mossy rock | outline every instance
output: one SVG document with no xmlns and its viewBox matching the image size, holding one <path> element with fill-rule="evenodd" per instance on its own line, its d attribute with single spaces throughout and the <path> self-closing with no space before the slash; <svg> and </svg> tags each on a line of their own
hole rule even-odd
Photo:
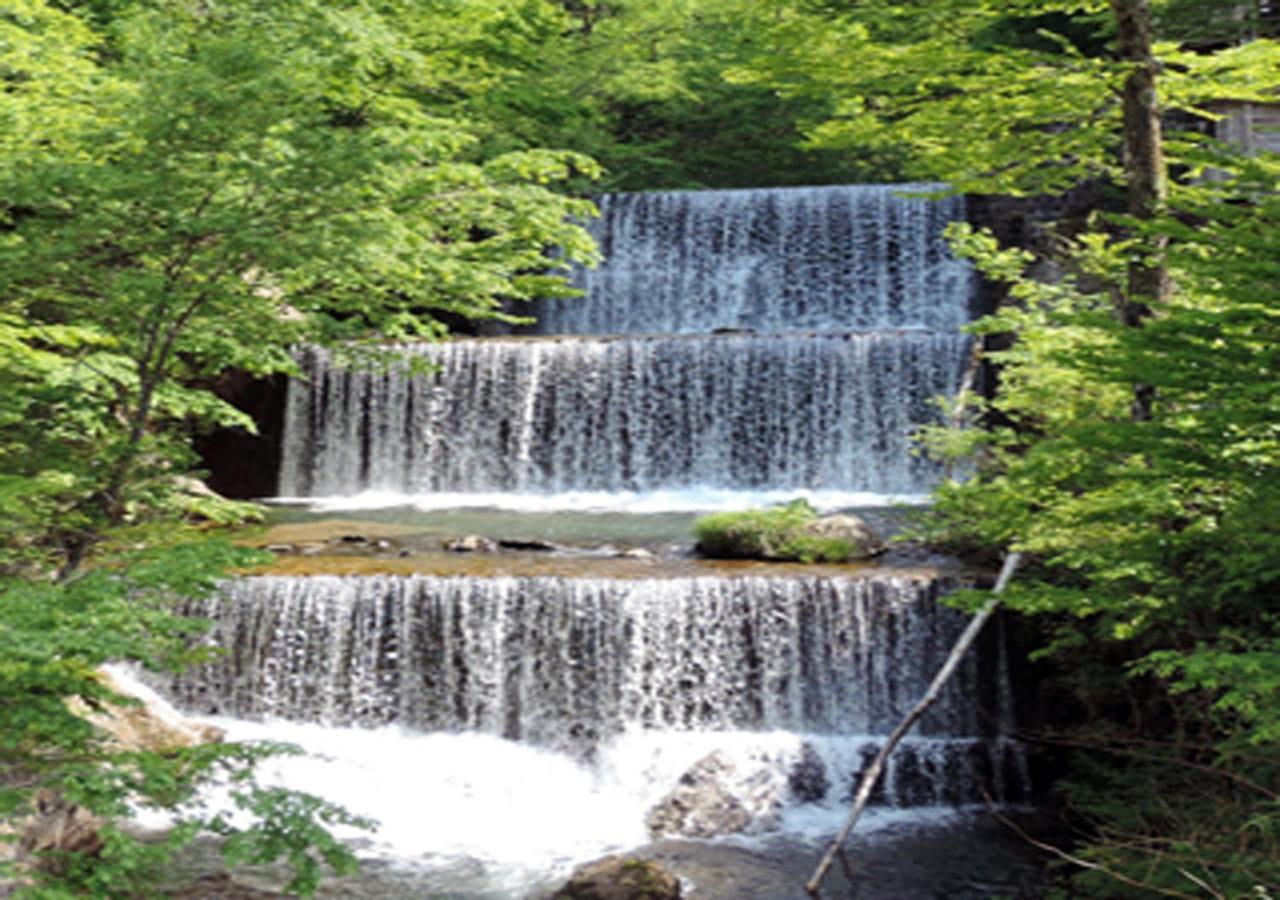
<svg viewBox="0 0 1280 900">
<path fill-rule="evenodd" d="M 550 900 L 680 900 L 682 892 L 679 880 L 656 862 L 638 857 L 615 855 L 582 866 L 575 870 L 566 884 L 551 896 Z"/>
<path fill-rule="evenodd" d="M 885 551 L 884 541 L 858 517 L 851 515 L 819 516 L 810 504 L 802 499 L 781 506 L 737 512 L 716 513 L 695 521 L 696 551 L 705 557 L 717 559 L 752 559 L 778 561 L 821 562 L 848 562 L 868 559 Z"/>
</svg>

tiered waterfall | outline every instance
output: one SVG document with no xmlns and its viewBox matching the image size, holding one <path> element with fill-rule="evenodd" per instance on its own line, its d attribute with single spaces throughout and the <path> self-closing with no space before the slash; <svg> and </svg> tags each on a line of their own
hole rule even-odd
<svg viewBox="0 0 1280 900">
<path fill-rule="evenodd" d="M 957 329 L 969 316 L 971 271 L 947 253 L 943 227 L 964 213 L 960 199 L 926 200 L 930 184 L 628 195 L 603 197 L 595 235 L 606 256 L 603 266 L 574 275 L 584 297 L 535 304 L 540 337 L 498 338 L 405 348 L 438 368 L 434 376 L 342 371 L 318 350 L 302 354 L 306 382 L 295 382 L 289 394 L 280 494 L 313 498 L 373 491 L 410 495 L 728 490 L 802 490 L 899 495 L 924 493 L 939 474 L 936 466 L 911 451 L 913 431 L 936 418 L 935 398 L 955 390 L 966 358 L 966 340 Z"/>
<path fill-rule="evenodd" d="M 956 389 L 967 353 L 960 327 L 969 317 L 971 272 L 946 251 L 943 228 L 965 214 L 960 199 L 929 199 L 935 185 L 610 195 L 594 228 L 606 262 L 574 276 L 583 297 L 539 303 L 533 333 L 403 348 L 433 366 L 432 373 L 342 371 L 320 350 L 301 351 L 302 380 L 290 385 L 280 494 L 293 498 L 351 496 L 372 490 L 404 497 L 559 496 L 574 493 L 810 491 L 911 495 L 927 492 L 939 471 L 912 450 L 912 432 L 936 416 L 935 397 Z M 800 569 L 784 574 L 669 574 L 646 577 L 319 576 L 243 578 L 192 611 L 214 622 L 210 640 L 227 652 L 170 687 L 187 709 L 245 720 L 287 721 L 299 728 L 381 729 L 383 747 L 411 739 L 466 741 L 458 767 L 486 757 L 485 740 L 591 772 L 590 786 L 558 788 L 557 801 L 572 805 L 574 791 L 610 798 L 608 816 L 626 818 L 625 837 L 592 837 L 591 853 L 644 837 L 644 812 L 709 751 L 737 761 L 741 803 L 760 813 L 753 830 L 786 829 L 778 807 L 838 810 L 884 734 L 922 693 L 964 621 L 937 601 L 948 585 L 930 572 L 856 570 L 818 575 Z M 1026 795 L 1022 753 L 1010 739 L 1009 679 L 998 634 L 991 634 L 894 759 L 876 799 L 881 808 L 944 807 Z M 490 780 L 515 779 L 500 804 L 562 776 L 496 772 L 491 764 L 462 793 L 471 804 Z M 448 795 L 457 779 L 443 755 L 412 764 L 444 779 L 430 789 Z M 772 790 L 773 806 L 756 810 L 751 799 Z M 489 851 L 469 844 L 457 854 L 484 858 Z"/>
</svg>

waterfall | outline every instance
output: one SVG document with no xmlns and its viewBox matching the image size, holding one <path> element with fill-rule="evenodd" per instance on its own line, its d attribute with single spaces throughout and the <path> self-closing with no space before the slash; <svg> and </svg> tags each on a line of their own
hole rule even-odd
<svg viewBox="0 0 1280 900">
<path fill-rule="evenodd" d="M 972 272 L 947 251 L 944 228 L 965 214 L 962 198 L 924 199 L 936 184 L 609 195 L 600 199 L 601 219 L 593 226 L 606 260 L 598 269 L 574 273 L 584 297 L 535 303 L 538 333 L 557 337 L 476 340 L 401 347 L 405 355 L 436 367 L 435 375 L 342 371 L 319 349 L 301 351 L 302 379 L 289 384 L 279 494 L 290 497 L 337 497 L 369 492 L 397 495 L 564 495 L 577 493 L 797 490 L 897 496 L 925 494 L 941 469 L 913 452 L 912 435 L 920 425 L 938 420 L 933 398 L 955 391 L 968 352 L 958 327 L 968 318 Z M 751 333 L 709 334 L 722 327 Z"/>
<path fill-rule="evenodd" d="M 230 652 L 173 683 L 171 692 L 185 707 L 208 714 L 378 727 L 392 724 L 424 732 L 481 733 L 578 754 L 593 754 L 610 739 L 639 732 L 786 732 L 824 736 L 810 743 L 851 771 L 863 765 L 906 707 L 922 694 L 965 620 L 937 603 L 938 581 L 914 574 L 873 577 L 702 577 L 631 579 L 536 577 L 257 577 L 240 579 L 191 612 L 215 623 L 210 642 Z M 977 767 L 992 771 L 993 742 L 1008 724 L 996 719 L 1001 688 L 977 659 L 971 659 L 922 722 L 913 745 L 898 758 L 888 791 L 906 805 L 962 795 L 973 801 Z M 954 783 L 957 770 L 973 774 L 969 790 Z"/>
<path fill-rule="evenodd" d="M 311 386 L 291 392 L 280 493 L 292 496 L 323 496 L 371 490 L 406 493 L 469 492 L 562 493 L 572 491 L 648 491 L 698 487 L 838 490 L 898 494 L 922 493 L 938 475 L 937 465 L 912 452 L 912 434 L 917 424 L 935 419 L 930 398 L 954 390 L 967 353 L 963 336 L 921 331 L 757 337 L 731 335 L 610 340 L 487 340 L 410 347 L 407 352 L 439 368 L 430 376 L 334 370 L 324 352 L 309 349 L 300 360 Z"/>
<path fill-rule="evenodd" d="M 902 713 L 922 695 L 965 621 L 938 599 L 951 586 L 935 574 L 888 570 L 847 574 L 692 576 L 654 559 L 654 577 L 377 575 L 238 578 L 188 611 L 213 623 L 207 641 L 224 651 L 166 686 L 188 710 L 221 717 L 231 737 L 296 739 L 310 755 L 279 764 L 278 781 L 329 795 L 387 823 L 381 850 L 416 867 L 429 855 L 441 881 L 410 895 L 528 896 L 562 865 L 641 845 L 658 833 L 706 833 L 651 824 L 700 765 L 716 767 L 720 805 L 749 813 L 747 829 L 802 842 L 831 836 L 855 784 Z M 522 335 L 403 346 L 404 364 L 376 372 L 341 369 L 323 349 L 303 348 L 288 393 L 279 492 L 295 498 L 339 498 L 373 492 L 428 509 L 483 505 L 548 507 L 590 494 L 615 516 L 625 494 L 683 509 L 711 494 L 920 495 L 936 482 L 940 468 L 912 451 L 913 432 L 938 417 L 933 398 L 955 391 L 966 359 L 971 272 L 945 249 L 944 226 L 964 216 L 963 201 L 923 199 L 936 184 L 606 196 L 593 229 L 606 258 L 600 269 L 574 273 L 582 298 L 534 303 L 539 324 Z M 1011 734 L 1012 692 L 999 632 L 992 630 L 892 758 L 872 799 L 878 809 L 915 816 L 920 809 L 1023 800 L 1029 795 L 1025 754 Z"/>
<path fill-rule="evenodd" d="M 969 319 L 970 268 L 950 254 L 942 232 L 947 223 L 964 218 L 963 197 L 929 200 L 921 195 L 942 189 L 936 183 L 606 195 L 598 200 L 601 216 L 589 226 L 605 257 L 597 269 L 578 269 L 573 284 L 585 293 L 580 299 L 538 301 L 529 312 L 538 319 L 534 331 L 541 334 L 589 334 L 709 332 L 719 328 L 747 328 L 759 332 L 807 330 L 853 330 L 910 327 L 953 331 Z"/>
</svg>

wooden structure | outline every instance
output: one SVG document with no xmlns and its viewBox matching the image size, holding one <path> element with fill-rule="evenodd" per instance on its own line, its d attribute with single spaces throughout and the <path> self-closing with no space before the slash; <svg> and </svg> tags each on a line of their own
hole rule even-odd
<svg viewBox="0 0 1280 900">
<path fill-rule="evenodd" d="M 1238 147 L 1249 153 L 1263 151 L 1280 152 L 1280 103 L 1268 104 L 1245 102 L 1228 102 L 1218 105 L 1217 111 L 1225 116 L 1215 123 L 1215 136 L 1220 140 Z"/>
</svg>

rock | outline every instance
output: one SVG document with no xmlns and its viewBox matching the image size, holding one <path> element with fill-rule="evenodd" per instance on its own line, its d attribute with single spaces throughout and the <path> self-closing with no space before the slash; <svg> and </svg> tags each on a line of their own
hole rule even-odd
<svg viewBox="0 0 1280 900">
<path fill-rule="evenodd" d="M 654 553 L 644 548 L 631 548 L 615 554 L 618 558 L 635 559 L 652 559 L 656 558 Z"/>
<path fill-rule="evenodd" d="M 189 747 L 223 740 L 224 732 L 217 727 L 189 719 L 152 691 L 110 665 L 98 669 L 97 679 L 112 692 L 137 699 L 141 705 L 133 706 L 106 704 L 94 709 L 79 698 L 67 699 L 68 708 L 109 735 L 109 745 L 114 749 L 124 751 L 153 751 Z"/>
<path fill-rule="evenodd" d="M 0 826 L 0 863 L 11 863 L 15 878 L 0 881 L 0 897 L 29 883 L 33 869 L 41 868 L 54 872 L 64 861 L 59 854 L 72 853 L 82 856 L 94 856 L 104 848 L 100 832 L 107 822 L 83 807 L 68 801 L 55 790 L 43 788 L 32 793 L 29 814 Z M 70 711 L 91 723 L 107 735 L 106 746 L 117 751 L 155 751 L 187 747 L 223 740 L 222 729 L 186 718 L 151 690 L 133 680 L 124 670 L 113 666 L 104 666 L 96 671 L 96 679 L 111 692 L 138 700 L 140 705 L 102 703 L 92 707 L 79 697 L 68 698 L 65 703 Z M 58 855 L 33 859 L 36 855 L 56 851 Z"/>
<path fill-rule="evenodd" d="M 61 873 L 67 862 L 64 852 L 93 857 L 102 851 L 104 843 L 100 833 L 106 822 L 83 807 L 69 802 L 55 790 L 43 788 L 31 795 L 28 815 L 15 816 L 0 824 L 0 866 L 4 866 L 0 880 L 0 898 L 33 887 L 39 871 Z M 35 854 L 54 854 L 40 857 Z"/>
<path fill-rule="evenodd" d="M 497 542 L 498 546 L 504 549 L 522 551 L 553 552 L 559 550 L 559 546 L 551 542 L 535 539 L 530 540 L 512 539 L 499 539 Z"/>
<path fill-rule="evenodd" d="M 820 516 L 807 501 L 801 499 L 768 508 L 709 514 L 697 520 L 693 526 L 697 537 L 696 552 L 708 558 L 841 563 L 866 559 L 885 551 L 884 541 L 864 522 L 853 514 Z"/>
<path fill-rule="evenodd" d="M 100 852 L 104 844 L 99 832 L 106 822 L 89 812 L 86 808 L 69 802 L 54 790 L 40 789 L 33 797 L 34 812 L 19 826 L 21 835 L 17 847 L 17 858 L 21 859 L 39 853 L 51 851 L 62 851 L 91 856 Z"/>
<path fill-rule="evenodd" d="M 295 553 L 297 549 L 291 544 L 277 543 L 279 544 L 269 544 L 262 548 L 269 552 L 279 554 L 288 554 Z"/>
<path fill-rule="evenodd" d="M 734 766 L 721 754 L 717 752 L 704 757 L 683 774 L 677 786 L 651 809 L 646 817 L 646 824 L 653 838 L 670 835 L 692 837 L 709 837 L 743 831 L 752 823 L 752 813 L 727 787 L 734 775 Z"/>
<path fill-rule="evenodd" d="M 497 550 L 495 542 L 481 535 L 472 534 L 456 539 L 446 541 L 443 546 L 446 551 L 453 552 L 493 552 Z"/>
<path fill-rule="evenodd" d="M 849 514 L 839 514 L 820 517 L 804 526 L 802 530 L 805 535 L 825 539 L 833 539 L 847 542 L 850 546 L 850 552 L 846 559 L 852 561 L 871 558 L 885 552 L 886 546 L 882 538 L 857 516 Z"/>
<path fill-rule="evenodd" d="M 656 862 L 635 857 L 615 855 L 579 867 L 570 877 L 566 884 L 551 896 L 550 900 L 678 900 L 683 896 L 679 880 Z"/>
<path fill-rule="evenodd" d="M 166 896 L 179 900 L 286 900 L 293 895 L 261 890 L 235 882 L 227 873 L 220 873 L 202 877 L 191 883 L 179 888 L 166 892 Z"/>
<path fill-rule="evenodd" d="M 332 539 L 337 543 L 351 545 L 365 545 L 369 543 L 368 538 L 362 535 L 356 534 L 344 534 Z"/>
<path fill-rule="evenodd" d="M 802 745 L 800 758 L 793 766 L 788 776 L 788 785 L 791 796 L 797 803 L 813 803 L 822 801 L 830 789 L 830 782 L 823 762 L 811 744 L 806 743 Z"/>
</svg>

